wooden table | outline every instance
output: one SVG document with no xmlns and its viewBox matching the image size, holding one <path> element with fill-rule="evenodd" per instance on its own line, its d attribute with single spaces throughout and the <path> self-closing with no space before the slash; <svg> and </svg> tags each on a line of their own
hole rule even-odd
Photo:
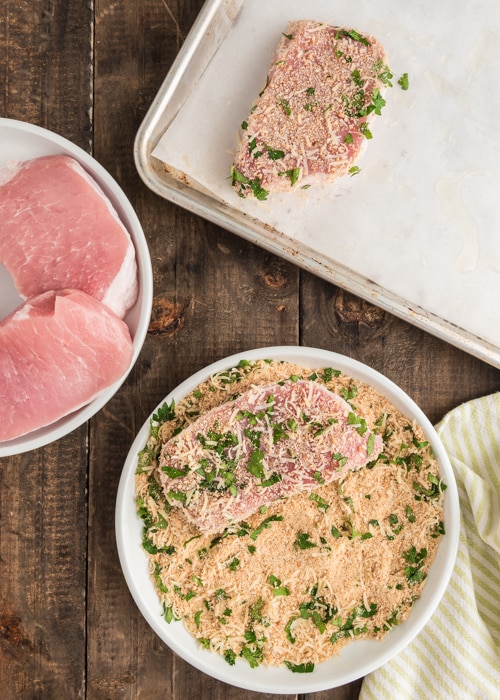
<svg viewBox="0 0 500 700">
<path fill-rule="evenodd" d="M 45 700 L 137 698 L 170 700 L 213 699 L 257 700 L 265 695 L 232 688 L 199 672 L 174 655 L 149 628 L 131 599 L 118 561 L 114 530 L 115 499 L 120 472 L 134 436 L 153 408 L 176 384 L 207 364 L 234 352 L 270 345 L 308 345 L 333 350 L 361 360 L 387 375 L 415 399 L 434 423 L 458 403 L 499 389 L 499 371 L 382 311 L 154 195 L 143 184 L 135 169 L 132 152 L 134 135 L 202 5 L 202 0 L 132 0 L 84 2 L 80 0 L 5 0 L 0 11 L 1 62 L 0 87 L 3 98 L 0 115 L 37 124 L 65 136 L 92 154 L 120 183 L 137 211 L 149 243 L 154 271 L 154 307 L 148 337 L 134 370 L 113 400 L 87 424 L 48 447 L 0 461 L 0 696 L 5 700 L 27 698 Z M 358 697 L 360 682 L 328 691 L 302 696 L 302 700 L 336 700 Z"/>
</svg>

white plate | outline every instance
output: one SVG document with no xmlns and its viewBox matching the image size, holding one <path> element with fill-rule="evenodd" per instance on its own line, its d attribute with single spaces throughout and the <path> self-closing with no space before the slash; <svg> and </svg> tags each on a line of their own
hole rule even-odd
<svg viewBox="0 0 500 700">
<path fill-rule="evenodd" d="M 128 199 L 117 183 L 99 163 L 80 148 L 61 136 L 37 126 L 15 120 L 0 118 L 0 168 L 12 160 L 26 160 L 41 156 L 64 154 L 74 157 L 92 176 L 99 184 L 114 206 L 121 220 L 129 232 L 135 247 L 138 269 L 139 294 L 136 302 L 124 319 L 128 326 L 133 340 L 133 357 L 128 371 L 115 383 L 84 407 L 50 425 L 15 439 L 0 443 L 0 457 L 22 453 L 50 443 L 71 432 L 89 419 L 103 407 L 118 390 L 136 361 L 145 339 L 150 318 L 153 292 L 152 271 L 148 246 L 140 223 Z M 4 318 L 19 305 L 22 301 L 7 270 L 0 263 L 0 319 Z"/>
<path fill-rule="evenodd" d="M 125 463 L 118 489 L 115 523 L 119 557 L 129 589 L 139 609 L 152 628 L 171 649 L 195 667 L 217 679 L 245 689 L 278 694 L 292 694 L 314 692 L 336 687 L 360 678 L 384 664 L 407 645 L 420 631 L 434 612 L 449 582 L 457 552 L 460 519 L 458 497 L 453 471 L 443 446 L 433 427 L 418 406 L 397 386 L 384 376 L 367 366 L 339 354 L 313 348 L 284 346 L 256 349 L 223 359 L 194 374 L 166 397 L 165 401 L 179 400 L 215 372 L 235 367 L 240 360 L 272 359 L 290 361 L 309 368 L 332 367 L 372 386 L 388 398 L 401 412 L 421 425 L 430 441 L 440 465 L 441 473 L 448 488 L 445 492 L 444 515 L 446 534 L 441 543 L 435 560 L 431 567 L 421 599 L 416 603 L 408 620 L 394 629 L 381 641 L 358 640 L 344 648 L 339 655 L 317 665 L 313 673 L 304 675 L 291 673 L 288 669 L 259 667 L 252 670 L 245 661 L 238 659 L 235 666 L 229 666 L 223 658 L 202 648 L 187 631 L 181 621 L 167 624 L 162 616 L 162 608 L 148 572 L 148 559 L 141 545 L 143 524 L 137 515 L 135 507 L 135 475 L 138 453 L 144 446 L 149 435 L 149 419 L 144 425 L 136 437 Z"/>
</svg>

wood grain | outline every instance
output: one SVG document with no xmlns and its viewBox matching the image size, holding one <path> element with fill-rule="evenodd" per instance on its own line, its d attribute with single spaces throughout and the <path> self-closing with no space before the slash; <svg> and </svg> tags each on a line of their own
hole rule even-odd
<svg viewBox="0 0 500 700">
<path fill-rule="evenodd" d="M 295 697 L 254 693 L 221 683 L 199 672 L 170 651 L 148 626 L 133 602 L 121 570 L 116 547 L 114 523 L 116 493 L 121 471 L 133 438 L 154 407 L 182 380 L 219 358 L 255 347 L 299 344 L 329 349 L 361 360 L 387 375 L 408 392 L 435 423 L 458 403 L 499 389 L 500 372 L 381 310 L 152 194 L 139 179 L 132 156 L 136 132 L 202 5 L 202 0 L 95 0 L 94 4 L 73 0 L 4 2 L 0 14 L 2 116 L 25 120 L 59 132 L 92 153 L 117 180 L 134 205 L 148 240 L 154 271 L 154 303 L 147 339 L 135 367 L 116 396 L 86 425 L 52 445 L 30 453 L 0 460 L 0 696 L 6 700 L 87 699 L 236 700 Z M 300 696 L 300 700 L 353 700 L 359 696 L 361 680 L 339 688 Z"/>
</svg>

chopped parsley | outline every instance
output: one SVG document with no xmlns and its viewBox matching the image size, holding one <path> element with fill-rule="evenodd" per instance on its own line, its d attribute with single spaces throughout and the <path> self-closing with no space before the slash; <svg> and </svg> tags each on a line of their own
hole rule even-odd
<svg viewBox="0 0 500 700">
<path fill-rule="evenodd" d="M 236 660 L 236 653 L 231 649 L 227 649 L 226 651 L 225 649 L 223 656 L 226 662 L 230 665 L 234 665 Z"/>
<path fill-rule="evenodd" d="M 298 180 L 299 179 L 301 170 L 299 166 L 295 168 L 284 171 L 278 172 L 278 176 L 282 177 L 284 176 L 290 179 L 290 183 L 292 187 Z"/>
<path fill-rule="evenodd" d="M 404 570 L 405 576 L 407 581 L 410 586 L 419 583 L 426 578 L 426 573 L 422 570 L 427 554 L 427 548 L 422 548 L 418 551 L 414 545 L 410 549 L 402 553 L 402 555 L 407 564 Z"/>
<path fill-rule="evenodd" d="M 295 673 L 312 673 L 314 670 L 314 662 L 308 662 L 300 664 L 295 664 L 289 661 L 285 660 L 284 663 L 287 668 L 291 671 Z"/>
<path fill-rule="evenodd" d="M 256 540 L 263 530 L 269 528 L 272 522 L 281 521 L 283 520 L 283 516 L 279 515 L 272 515 L 264 519 L 260 525 L 252 531 L 249 535 L 251 539 Z"/>
<path fill-rule="evenodd" d="M 279 101 L 280 106 L 284 109 L 283 110 L 287 116 L 291 116 L 291 109 L 288 100 L 284 98 L 280 98 Z"/>
<path fill-rule="evenodd" d="M 161 424 L 165 422 L 170 421 L 175 419 L 175 403 L 173 399 L 170 404 L 164 403 L 158 408 L 156 413 L 153 414 L 152 419 L 155 423 Z"/>
<path fill-rule="evenodd" d="M 328 509 L 330 507 L 330 503 L 329 503 L 323 498 L 314 492 L 310 494 L 309 498 L 310 500 L 315 502 L 319 510 L 320 510 L 325 513 Z"/>
<path fill-rule="evenodd" d="M 339 29 L 336 35 L 335 39 L 344 38 L 349 38 L 353 40 L 361 43 L 366 46 L 370 45 L 368 39 L 355 30 L 353 29 L 348 30 L 344 29 Z"/>
<path fill-rule="evenodd" d="M 264 451 L 259 449 L 255 449 L 251 454 L 247 464 L 247 469 L 251 474 L 257 478 L 262 480 L 265 478 L 265 474 L 263 465 Z"/>
<path fill-rule="evenodd" d="M 240 564 L 240 561 L 236 556 L 229 562 L 228 567 L 231 571 L 236 571 Z"/>
<path fill-rule="evenodd" d="M 399 78 L 398 83 L 403 90 L 408 90 L 409 86 L 409 82 L 408 73 L 405 73 Z"/>
<path fill-rule="evenodd" d="M 315 543 L 310 541 L 310 534 L 307 533 L 299 532 L 297 536 L 297 539 L 294 545 L 300 549 L 304 550 L 316 547 L 318 546 Z"/>
<path fill-rule="evenodd" d="M 267 153 L 270 160 L 278 160 L 284 158 L 285 154 L 284 150 L 270 148 L 269 146 L 265 146 L 266 150 Z"/>
<path fill-rule="evenodd" d="M 431 473 L 427 473 L 427 478 L 430 484 L 429 488 L 426 488 L 417 482 L 413 482 L 413 487 L 416 493 L 415 500 L 419 501 L 422 500 L 427 501 L 436 499 L 440 497 L 441 493 L 445 491 L 447 487 L 443 482 Z"/>
<path fill-rule="evenodd" d="M 290 595 L 290 591 L 287 586 L 283 586 L 281 580 L 277 577 L 271 574 L 268 579 L 269 584 L 272 586 L 272 590 L 273 596 L 286 596 Z"/>
<path fill-rule="evenodd" d="M 268 191 L 261 187 L 261 182 L 259 177 L 251 180 L 233 167 L 232 170 L 232 183 L 233 187 L 239 184 L 240 188 L 239 192 L 240 196 L 245 197 L 244 191 L 249 187 L 257 199 L 263 201 L 267 199 Z"/>
<path fill-rule="evenodd" d="M 168 625 L 169 624 L 175 619 L 172 607 L 168 606 L 164 603 L 163 604 L 163 616 Z"/>
</svg>

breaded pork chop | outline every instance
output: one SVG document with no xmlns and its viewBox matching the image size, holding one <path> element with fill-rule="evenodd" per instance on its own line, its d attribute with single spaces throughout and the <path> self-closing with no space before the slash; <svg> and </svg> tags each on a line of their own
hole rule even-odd
<svg viewBox="0 0 500 700">
<path fill-rule="evenodd" d="M 371 138 L 368 122 L 373 115 L 378 114 L 385 103 L 380 91 L 391 76 L 387 66 L 383 47 L 374 37 L 362 35 L 355 30 L 332 26 L 310 20 L 290 22 L 273 57 L 265 86 L 253 105 L 247 120 L 242 124 L 243 134 L 235 156 L 232 172 L 232 184 L 239 196 L 266 199 L 269 193 L 303 187 L 322 181 L 332 181 L 352 170 L 366 138 Z"/>
</svg>

